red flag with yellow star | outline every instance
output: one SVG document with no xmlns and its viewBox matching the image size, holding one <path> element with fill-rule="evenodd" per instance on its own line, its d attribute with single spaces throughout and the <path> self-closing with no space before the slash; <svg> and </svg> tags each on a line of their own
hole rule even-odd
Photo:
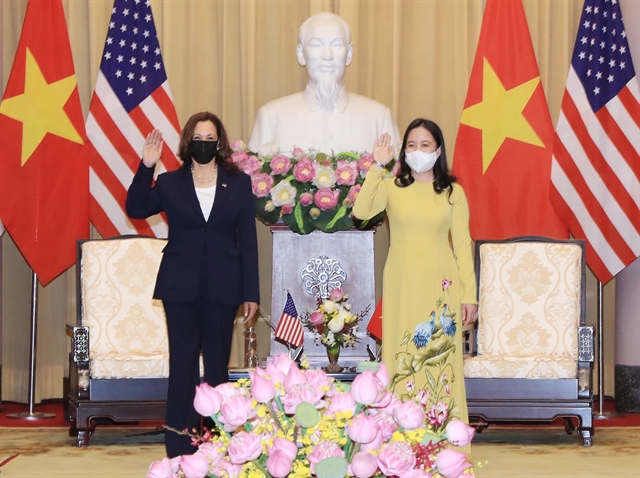
<svg viewBox="0 0 640 478">
<path fill-rule="evenodd" d="M 453 171 L 466 193 L 470 210 L 470 228 L 473 239 L 500 239 L 521 235 L 536 235 L 567 239 L 569 231 L 550 203 L 549 196 L 551 160 L 554 132 L 521 0 L 487 0 L 479 41 L 455 146 L 453 161 Z"/>
<path fill-rule="evenodd" d="M 60 0 L 29 1 L 15 59 L 0 108 L 0 217 L 15 243 L 44 286 L 75 262 L 75 239 L 89 237 L 88 206 L 88 163 L 85 151 L 86 136 L 63 7 Z"/>
</svg>

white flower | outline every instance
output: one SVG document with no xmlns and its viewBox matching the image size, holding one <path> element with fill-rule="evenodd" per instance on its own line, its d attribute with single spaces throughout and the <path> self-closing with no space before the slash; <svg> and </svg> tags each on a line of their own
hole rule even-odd
<svg viewBox="0 0 640 478">
<path fill-rule="evenodd" d="M 268 160 L 275 156 L 280 152 L 279 143 L 273 140 L 262 145 L 258 150 L 258 155 L 260 159 L 264 160 Z"/>
<path fill-rule="evenodd" d="M 297 191 L 288 181 L 282 180 L 275 186 L 273 188 L 270 193 L 272 200 L 274 206 L 278 207 L 282 206 L 286 204 L 293 206 L 295 203 L 295 199 Z"/>
<path fill-rule="evenodd" d="M 329 314 L 330 314 L 337 310 L 338 305 L 333 301 L 329 300 L 325 300 L 323 303 L 323 307 L 325 312 Z"/>
<path fill-rule="evenodd" d="M 345 322 L 350 318 L 352 314 L 346 309 L 342 307 L 340 307 L 340 309 L 338 313 L 337 318 L 343 320 L 341 321 Z"/>
<path fill-rule="evenodd" d="M 326 344 L 329 346 L 331 346 L 335 344 L 336 342 L 335 343 L 334 333 L 330 331 L 329 331 L 326 336 Z"/>
<path fill-rule="evenodd" d="M 313 185 L 319 188 L 332 188 L 336 183 L 337 179 L 334 170 L 329 166 L 324 166 L 314 163 L 315 175 L 312 181 Z"/>
<path fill-rule="evenodd" d="M 331 332 L 336 333 L 340 332 L 344 326 L 344 319 L 339 318 L 341 317 L 337 317 L 333 319 L 327 324 L 327 325 L 329 329 Z"/>
</svg>

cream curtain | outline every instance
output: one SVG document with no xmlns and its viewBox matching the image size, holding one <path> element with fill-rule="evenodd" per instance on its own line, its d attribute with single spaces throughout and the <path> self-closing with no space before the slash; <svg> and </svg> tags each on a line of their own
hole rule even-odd
<svg viewBox="0 0 640 478">
<path fill-rule="evenodd" d="M 154 16 L 173 96 L 181 124 L 196 111 L 209 110 L 220 114 L 232 138 L 248 139 L 257 109 L 266 101 L 301 90 L 306 83 L 306 71 L 297 65 L 295 54 L 298 27 L 309 15 L 321 11 L 334 11 L 350 24 L 355 57 L 344 78 L 348 89 L 390 106 L 401 132 L 414 117 L 426 116 L 439 122 L 452 152 L 484 12 L 484 0 L 175 0 L 151 0 Z M 2 400 L 27 401 L 30 306 L 30 270 L 6 233 L 2 240 L 3 289 Z M 524 6 L 552 118 L 557 119 L 583 0 L 524 0 Z M 69 344 L 63 326 L 75 320 L 75 272 L 72 268 L 40 292 L 36 400 L 61 397 Z M 63 0 L 83 109 L 87 113 L 102 54 L 113 0 Z M 2 5 L 2 86 L 7 84 L 28 0 L 3 0 Z M 270 310 L 271 282 L 271 238 L 267 228 L 259 224 L 262 308 Z M 388 245 L 388 233 L 384 227 L 377 235 L 378 284 Z M 613 308 L 613 288 L 608 286 L 605 299 L 608 308 Z M 613 346 L 608 344 L 608 363 L 613 364 Z M 595 307 L 590 307 L 590 322 L 595 322 Z M 614 318 L 611 309 L 606 318 Z M 633 21 L 627 18 L 628 29 Z M 593 278 L 588 286 L 593 290 Z"/>
</svg>

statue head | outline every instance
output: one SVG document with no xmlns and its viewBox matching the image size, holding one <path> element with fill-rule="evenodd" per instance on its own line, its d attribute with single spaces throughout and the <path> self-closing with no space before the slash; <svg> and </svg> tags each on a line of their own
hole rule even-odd
<svg viewBox="0 0 640 478">
<path fill-rule="evenodd" d="M 353 47 L 350 42 L 350 31 L 347 23 L 340 17 L 330 12 L 320 12 L 309 17 L 300 27 L 298 36 L 297 57 L 299 64 L 306 67 L 309 78 L 309 83 L 316 87 L 316 96 L 321 106 L 328 111 L 332 111 L 342 85 L 342 80 L 347 66 L 351 64 L 353 52 Z"/>
</svg>

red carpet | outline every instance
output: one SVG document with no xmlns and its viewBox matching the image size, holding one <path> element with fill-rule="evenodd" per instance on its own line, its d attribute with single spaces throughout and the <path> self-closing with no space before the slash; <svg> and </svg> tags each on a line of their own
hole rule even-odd
<svg viewBox="0 0 640 478">
<path fill-rule="evenodd" d="M 17 413 L 26 413 L 30 410 L 27 405 L 13 402 L 2 402 L 2 408 L 0 412 L 0 427 L 68 427 L 69 423 L 66 419 L 62 399 L 44 401 L 34 407 L 34 413 L 44 413 L 55 414 L 54 418 L 38 419 L 10 418 L 6 415 Z M 164 421 L 115 422 L 108 419 L 99 419 L 98 423 L 100 427 L 111 424 L 115 426 L 121 426 L 126 425 L 127 427 L 136 426 L 151 428 L 164 425 Z"/>
</svg>

